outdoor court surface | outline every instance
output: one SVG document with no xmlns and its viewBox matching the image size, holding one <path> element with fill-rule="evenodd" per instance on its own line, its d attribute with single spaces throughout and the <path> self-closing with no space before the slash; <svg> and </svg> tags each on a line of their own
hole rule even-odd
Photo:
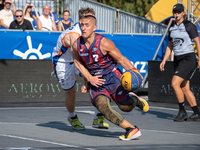
<svg viewBox="0 0 200 150">
<path fill-rule="evenodd" d="M 131 112 L 127 113 L 120 111 L 116 105 L 112 103 L 112 107 L 117 110 L 131 123 L 138 126 L 142 132 L 142 136 L 137 139 L 129 141 L 120 141 L 117 137 L 125 133 L 125 131 L 119 127 L 112 124 L 107 121 L 110 125 L 109 130 L 92 128 L 92 124 L 94 116 L 93 108 L 89 102 L 87 106 L 80 106 L 77 102 L 76 112 L 80 120 L 86 127 L 86 131 L 79 131 L 73 130 L 68 121 L 67 118 L 68 113 L 65 107 L 20 107 L 0 108 L 0 150 L 112 150 L 133 150 L 137 149 L 142 150 L 148 149 L 149 150 L 200 150 L 200 122 L 174 122 L 173 119 L 178 112 L 177 108 L 178 108 L 177 104 L 173 104 L 149 102 L 150 106 L 149 112 L 145 113 L 136 108 Z M 186 106 L 189 117 L 192 113 L 191 108 L 187 107 Z"/>
</svg>

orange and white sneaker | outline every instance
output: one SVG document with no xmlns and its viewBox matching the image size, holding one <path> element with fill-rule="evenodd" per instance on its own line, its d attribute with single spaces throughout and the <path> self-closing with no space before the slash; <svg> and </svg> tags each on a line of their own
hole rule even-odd
<svg viewBox="0 0 200 150">
<path fill-rule="evenodd" d="M 146 112 L 149 110 L 149 106 L 146 100 L 143 99 L 139 97 L 134 93 L 133 92 L 129 92 L 129 96 L 133 97 L 136 102 L 136 106 L 143 111 Z"/>
<path fill-rule="evenodd" d="M 132 128 L 130 127 L 126 128 L 126 132 L 125 135 L 123 135 L 119 136 L 120 141 L 121 140 L 125 140 L 123 141 L 127 140 L 125 141 L 129 140 L 132 140 L 137 138 L 142 135 L 138 127 L 137 126 L 133 126 L 136 128 Z"/>
</svg>

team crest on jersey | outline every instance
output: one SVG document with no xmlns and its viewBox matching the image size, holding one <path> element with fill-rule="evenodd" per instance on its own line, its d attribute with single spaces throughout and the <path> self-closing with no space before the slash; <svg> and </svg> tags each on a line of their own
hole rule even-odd
<svg viewBox="0 0 200 150">
<path fill-rule="evenodd" d="M 98 50 L 95 46 L 94 48 L 93 46 L 92 51 L 97 51 Z"/>
<path fill-rule="evenodd" d="M 183 42 L 184 44 L 184 39 L 180 38 L 174 38 L 172 41 L 173 47 L 175 47 L 179 45 L 180 46 L 182 46 Z"/>
</svg>

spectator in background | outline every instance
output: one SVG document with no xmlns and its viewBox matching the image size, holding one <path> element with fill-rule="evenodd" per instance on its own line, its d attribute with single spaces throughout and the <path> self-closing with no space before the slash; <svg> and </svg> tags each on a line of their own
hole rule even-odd
<svg viewBox="0 0 200 150">
<path fill-rule="evenodd" d="M 24 20 L 25 19 L 31 22 L 32 25 L 33 20 L 38 18 L 39 16 L 37 11 L 34 5 L 29 3 L 27 3 L 24 8 L 23 12 L 24 16 Z M 35 12 L 35 15 L 32 14 L 32 7 Z"/>
<path fill-rule="evenodd" d="M 58 24 L 58 31 L 63 31 L 67 29 L 73 25 L 73 23 L 68 20 L 70 15 L 70 12 L 68 10 L 64 10 L 63 15 L 63 20 L 61 20 Z"/>
<path fill-rule="evenodd" d="M 23 31 L 26 30 L 33 30 L 33 27 L 29 20 L 24 19 L 23 12 L 22 10 L 18 10 L 15 12 L 16 20 L 15 20 L 12 22 L 11 23 L 9 29 L 22 29 Z"/>
<path fill-rule="evenodd" d="M 13 2 L 10 0 L 5 0 L 4 5 L 5 5 L 3 10 L 0 11 L 0 22 L 2 27 L 4 27 L 9 28 L 10 24 L 14 19 L 14 18 L 13 14 L 15 14 L 16 8 L 14 2 Z M 10 8 L 12 4 L 13 9 L 13 13 L 12 11 Z"/>
<path fill-rule="evenodd" d="M 37 28 L 38 30 L 49 31 L 57 31 L 57 29 L 54 18 L 53 14 L 50 9 L 50 6 L 46 5 L 43 7 L 43 15 L 39 16 L 37 19 Z M 53 17 L 50 17 L 50 13 L 52 16 Z"/>
<path fill-rule="evenodd" d="M 4 1 L 2 0 L 0 0 L 0 10 L 4 9 Z"/>
</svg>

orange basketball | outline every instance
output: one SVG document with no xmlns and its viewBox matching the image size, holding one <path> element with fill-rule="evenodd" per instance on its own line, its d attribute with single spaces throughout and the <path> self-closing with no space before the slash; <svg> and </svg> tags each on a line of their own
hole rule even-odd
<svg viewBox="0 0 200 150">
<path fill-rule="evenodd" d="M 141 86 L 143 77 L 142 76 L 137 69 L 131 69 L 127 70 L 122 74 L 121 79 L 121 83 L 124 88 L 125 89 L 129 91 L 133 91 L 137 89 Z"/>
</svg>

